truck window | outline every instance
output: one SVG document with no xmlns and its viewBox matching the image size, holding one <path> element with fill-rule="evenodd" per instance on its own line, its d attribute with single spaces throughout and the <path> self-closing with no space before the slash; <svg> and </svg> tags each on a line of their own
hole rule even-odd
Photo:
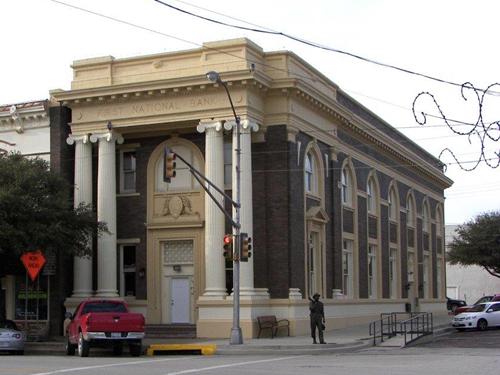
<svg viewBox="0 0 500 375">
<path fill-rule="evenodd" d="M 85 314 L 95 312 L 123 312 L 123 313 L 127 312 L 127 311 L 124 305 L 120 303 L 106 302 L 100 302 L 96 303 L 88 303 L 83 307 L 82 311 L 82 315 Z"/>
</svg>

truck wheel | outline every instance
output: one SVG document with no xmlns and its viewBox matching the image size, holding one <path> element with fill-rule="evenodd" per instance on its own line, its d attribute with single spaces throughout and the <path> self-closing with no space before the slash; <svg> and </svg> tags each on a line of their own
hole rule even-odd
<svg viewBox="0 0 500 375">
<path fill-rule="evenodd" d="M 131 356 L 132 356 L 136 357 L 141 355 L 142 351 L 142 344 L 140 343 L 136 344 L 129 344 L 129 349 Z"/>
<path fill-rule="evenodd" d="M 65 349 L 66 355 L 74 355 L 75 353 L 75 345 L 70 343 L 69 336 L 68 335 Z"/>
<path fill-rule="evenodd" d="M 123 345 L 122 343 L 118 343 L 113 345 L 113 355 L 117 356 L 121 356 L 123 352 Z"/>
<path fill-rule="evenodd" d="M 81 357 L 88 357 L 89 353 L 90 346 L 88 341 L 84 339 L 83 335 L 80 331 L 78 342 L 78 355 Z"/>
</svg>

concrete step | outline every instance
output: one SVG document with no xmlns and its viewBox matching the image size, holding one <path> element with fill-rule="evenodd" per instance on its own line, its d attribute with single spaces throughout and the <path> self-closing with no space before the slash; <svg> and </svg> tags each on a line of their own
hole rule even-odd
<svg viewBox="0 0 500 375">
<path fill-rule="evenodd" d="M 164 339 L 173 338 L 196 338 L 196 325 L 192 324 L 160 324 L 162 325 L 154 324 L 149 324 L 145 326 L 146 338 L 166 338 Z"/>
</svg>

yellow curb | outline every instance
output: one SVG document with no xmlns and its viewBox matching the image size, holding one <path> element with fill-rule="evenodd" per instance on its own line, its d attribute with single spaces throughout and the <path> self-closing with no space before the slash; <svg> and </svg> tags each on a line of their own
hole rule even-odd
<svg viewBox="0 0 500 375">
<path fill-rule="evenodd" d="M 153 344 L 148 347 L 147 351 L 147 355 L 151 356 L 155 355 L 155 352 L 178 351 L 199 351 L 203 355 L 211 355 L 215 354 L 216 350 L 216 344 Z"/>
</svg>

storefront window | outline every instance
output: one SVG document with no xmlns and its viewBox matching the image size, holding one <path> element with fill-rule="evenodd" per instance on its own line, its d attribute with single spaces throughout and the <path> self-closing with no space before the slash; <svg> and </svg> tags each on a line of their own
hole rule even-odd
<svg viewBox="0 0 500 375">
<path fill-rule="evenodd" d="M 23 275 L 17 275 L 15 281 L 15 320 L 47 320 L 48 314 L 48 276 L 39 276 L 33 283 L 30 279 Z"/>
</svg>

